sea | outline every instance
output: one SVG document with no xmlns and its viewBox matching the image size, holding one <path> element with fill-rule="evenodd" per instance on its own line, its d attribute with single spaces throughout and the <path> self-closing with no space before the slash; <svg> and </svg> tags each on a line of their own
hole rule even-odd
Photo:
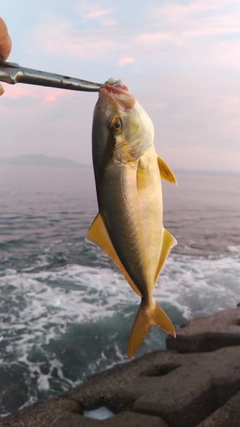
<svg viewBox="0 0 240 427">
<path fill-rule="evenodd" d="M 74 168 L 13 165 L 1 165 L 0 172 L 0 415 L 4 416 L 39 400 L 57 395 L 82 383 L 95 373 L 127 360 L 127 342 L 140 300 L 108 257 L 97 247 L 86 239 L 86 233 L 97 212 L 96 194 L 92 168 Z M 180 171 L 177 175 L 178 186 L 163 182 L 164 225 L 177 239 L 178 245 L 174 247 L 160 275 L 154 293 L 155 298 L 169 316 L 177 328 L 194 318 L 210 315 L 224 309 L 235 308 L 240 301 L 240 175 L 221 173 L 193 173 Z M 164 350 L 166 346 L 166 333 L 154 326 L 134 357 L 138 357 L 153 350 Z"/>
</svg>

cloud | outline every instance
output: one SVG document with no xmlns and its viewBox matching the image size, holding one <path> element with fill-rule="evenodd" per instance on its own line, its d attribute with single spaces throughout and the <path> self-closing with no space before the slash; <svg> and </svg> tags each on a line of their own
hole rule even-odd
<svg viewBox="0 0 240 427">
<path fill-rule="evenodd" d="M 175 61 L 179 55 L 183 61 L 184 56 L 199 58 L 203 55 L 212 61 L 220 59 L 222 55 L 221 48 L 228 45 L 233 52 L 232 57 L 236 54 L 239 48 L 236 35 L 240 33 L 239 21 L 240 15 L 235 10 L 232 1 L 207 2 L 206 0 L 197 0 L 189 4 L 163 3 L 162 7 L 148 7 L 148 12 L 144 18 L 144 25 L 132 24 L 131 18 L 126 18 L 121 9 L 110 7 L 106 1 L 90 2 L 82 1 L 77 4 L 76 9 L 81 18 L 77 21 L 77 16 L 71 19 L 62 15 L 53 14 L 51 10 L 33 31 L 36 43 L 32 43 L 35 51 L 37 46 L 48 54 L 60 55 L 97 61 L 97 60 L 110 61 L 110 54 L 114 62 L 121 66 L 131 62 L 124 62 L 121 58 L 139 58 L 138 62 L 150 57 L 152 62 L 161 55 L 167 56 Z M 228 39 L 228 37 L 235 38 L 235 41 Z M 239 53 L 236 58 L 240 58 Z"/>
<path fill-rule="evenodd" d="M 108 7 L 104 7 L 101 2 L 92 0 L 91 2 L 85 0 L 81 0 L 75 7 L 76 11 L 79 13 L 80 17 L 85 19 L 87 21 L 91 21 L 101 26 L 110 26 L 115 24 L 116 22 L 111 18 L 114 13 L 113 9 Z"/>
<path fill-rule="evenodd" d="M 112 10 L 108 9 L 104 9 L 100 10 L 96 9 L 98 10 L 93 10 L 85 15 L 85 18 L 92 20 L 94 20 L 100 24 L 104 26 L 110 26 L 116 24 L 116 21 L 112 19 L 110 19 L 110 17 L 112 14 L 113 13 Z"/>
<path fill-rule="evenodd" d="M 132 64 L 136 62 L 134 61 L 136 61 L 134 57 L 121 57 L 123 58 L 119 58 L 119 60 L 117 62 L 118 65 L 123 66 L 127 64 Z"/>
<path fill-rule="evenodd" d="M 98 19 L 102 17 L 107 15 L 112 14 L 112 11 L 108 9 L 104 9 L 100 10 L 94 10 L 88 13 L 87 14 L 86 16 L 91 19 Z"/>
<path fill-rule="evenodd" d="M 159 41 L 160 40 L 166 40 L 172 37 L 170 33 L 166 33 L 159 32 L 155 33 L 147 33 L 141 34 L 136 37 L 137 41 L 143 42 L 146 43 L 154 43 Z"/>
<path fill-rule="evenodd" d="M 37 44 L 41 46 L 41 50 L 45 50 L 48 54 L 58 54 L 84 58 L 85 59 L 95 59 L 100 57 L 113 47 L 113 42 L 110 37 L 106 37 L 105 33 L 100 28 L 93 31 L 89 29 L 82 30 L 74 25 L 74 22 L 61 18 L 61 19 L 50 15 L 46 21 L 38 26 L 34 31 L 34 34 Z M 36 51 L 36 44 L 34 48 Z"/>
<path fill-rule="evenodd" d="M 149 25 L 143 26 L 143 30 L 134 36 L 136 51 L 146 58 L 147 56 L 149 64 L 160 62 L 164 68 L 166 63 L 167 65 L 176 68 L 179 66 L 193 68 L 198 64 L 198 67 L 222 66 L 223 67 L 240 67 L 240 28 L 239 24 L 240 20 L 240 9 L 236 7 L 236 2 L 231 0 L 228 1 L 222 0 L 217 1 L 198 0 L 188 3 L 165 2 L 160 6 L 149 8 L 149 13 L 146 19 Z"/>
<path fill-rule="evenodd" d="M 155 25 L 162 28 L 162 33 L 170 35 L 171 33 L 179 36 L 196 37 L 210 36 L 223 34 L 230 34 L 235 35 L 240 34 L 239 20 L 240 18 L 240 12 L 239 8 L 236 8 L 236 2 L 231 0 L 228 1 L 224 0 L 215 1 L 201 0 L 197 0 L 187 4 L 177 4 L 172 2 L 166 6 L 159 7 L 152 9 L 152 19 L 155 23 Z"/>
<path fill-rule="evenodd" d="M 12 87 L 8 85 L 4 88 L 5 91 L 4 98 L 13 99 L 18 99 L 26 95 L 26 93 L 29 93 L 29 89 L 25 88 L 24 85 L 19 84 L 19 85 L 14 86 L 14 88 L 12 91 Z"/>
<path fill-rule="evenodd" d="M 70 96 L 69 92 L 61 89 L 52 88 L 21 84 L 18 84 L 13 86 L 7 85 L 5 88 L 4 99 L 18 100 L 22 100 L 25 98 L 30 98 L 38 100 L 42 102 L 53 102 L 58 100 L 61 98 L 69 97 Z"/>
</svg>

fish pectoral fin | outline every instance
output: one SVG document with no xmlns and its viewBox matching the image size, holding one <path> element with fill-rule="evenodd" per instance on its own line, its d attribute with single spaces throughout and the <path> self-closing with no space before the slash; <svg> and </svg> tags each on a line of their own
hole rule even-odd
<svg viewBox="0 0 240 427">
<path fill-rule="evenodd" d="M 158 167 L 159 165 L 160 174 L 161 178 L 172 183 L 177 184 L 177 181 L 175 176 L 171 169 L 163 159 L 161 159 L 158 155 L 157 161 L 158 159 Z"/>
<path fill-rule="evenodd" d="M 125 269 L 116 252 L 103 219 L 101 213 L 98 213 L 89 229 L 87 234 L 87 238 L 97 245 L 103 250 L 105 251 L 108 256 L 109 256 L 119 269 L 128 282 L 137 295 L 141 296 L 141 295 L 138 289 L 129 275 Z"/>
<path fill-rule="evenodd" d="M 163 329 L 166 332 L 176 337 L 175 329 L 171 321 L 167 315 L 157 303 L 153 298 L 153 304 L 150 306 L 142 299 L 138 312 L 133 325 L 128 344 L 128 358 L 131 359 L 140 345 L 147 334 L 150 328 L 154 325 L 156 325 Z"/>
<path fill-rule="evenodd" d="M 172 247 L 174 247 L 177 243 L 177 241 L 164 227 L 163 232 L 163 238 L 161 252 L 160 256 L 159 261 L 156 272 L 154 286 L 154 288 L 159 274 L 169 254 Z"/>
</svg>

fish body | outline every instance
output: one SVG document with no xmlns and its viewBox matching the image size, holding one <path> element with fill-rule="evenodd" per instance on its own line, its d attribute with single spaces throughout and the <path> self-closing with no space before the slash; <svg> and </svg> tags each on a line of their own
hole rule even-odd
<svg viewBox="0 0 240 427">
<path fill-rule="evenodd" d="M 141 303 L 131 333 L 128 346 L 128 358 L 132 357 L 152 325 L 156 324 L 174 336 L 175 330 L 170 320 L 154 299 L 152 295 L 159 273 L 171 248 L 177 242 L 163 226 L 163 216 L 161 178 L 177 182 L 171 170 L 162 159 L 157 156 L 153 143 L 154 137 L 154 129 L 150 118 L 135 98 L 122 83 L 110 80 L 101 87 L 98 101 L 95 107 L 94 113 L 92 135 L 92 151 L 99 212 L 88 232 L 88 238 L 104 250 L 116 264 L 133 289 L 141 298 Z"/>
</svg>

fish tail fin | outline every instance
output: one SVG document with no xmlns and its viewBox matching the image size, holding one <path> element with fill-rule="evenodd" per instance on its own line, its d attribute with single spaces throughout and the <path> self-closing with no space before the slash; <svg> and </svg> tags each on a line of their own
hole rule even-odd
<svg viewBox="0 0 240 427">
<path fill-rule="evenodd" d="M 173 325 L 170 319 L 153 298 L 152 304 L 148 304 L 142 299 L 138 312 L 133 325 L 128 344 L 128 358 L 131 359 L 138 348 L 144 339 L 148 332 L 150 328 L 154 325 L 158 326 L 168 333 L 176 337 L 176 333 Z"/>
</svg>

